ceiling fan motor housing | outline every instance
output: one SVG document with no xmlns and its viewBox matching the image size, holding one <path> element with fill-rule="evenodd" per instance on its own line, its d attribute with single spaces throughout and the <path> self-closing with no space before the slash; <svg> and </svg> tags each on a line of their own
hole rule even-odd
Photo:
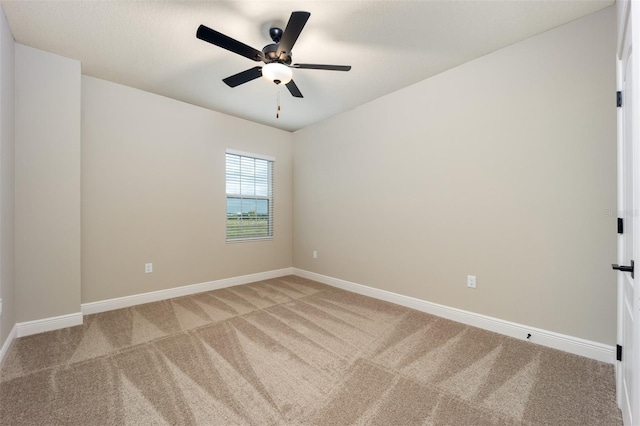
<svg viewBox="0 0 640 426">
<path fill-rule="evenodd" d="M 279 62 L 287 65 L 291 64 L 292 60 L 290 52 L 281 52 L 280 57 L 277 56 L 277 51 L 280 43 L 275 43 L 266 45 L 262 50 L 267 63 L 272 62 Z"/>
</svg>

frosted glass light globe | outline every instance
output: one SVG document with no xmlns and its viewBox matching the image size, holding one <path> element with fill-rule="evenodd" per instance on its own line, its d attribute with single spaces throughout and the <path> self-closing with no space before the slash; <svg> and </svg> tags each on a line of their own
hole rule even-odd
<svg viewBox="0 0 640 426">
<path fill-rule="evenodd" d="M 277 84 L 286 84 L 291 81 L 292 77 L 292 70 L 284 64 L 275 62 L 266 64 L 262 68 L 262 76 L 268 80 Z"/>
</svg>

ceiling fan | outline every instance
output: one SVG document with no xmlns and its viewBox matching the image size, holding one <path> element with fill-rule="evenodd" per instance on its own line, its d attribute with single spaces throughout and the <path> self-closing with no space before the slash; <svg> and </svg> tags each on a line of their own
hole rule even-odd
<svg viewBox="0 0 640 426">
<path fill-rule="evenodd" d="M 228 86 L 233 87 L 249 82 L 262 76 L 277 84 L 285 84 L 291 94 L 295 97 L 302 98 L 302 94 L 292 79 L 292 68 L 301 69 L 311 69 L 341 71 L 349 71 L 352 66 L 338 65 L 306 64 L 291 64 L 292 60 L 291 51 L 301 32 L 310 16 L 310 12 L 293 11 L 284 31 L 276 27 L 271 28 L 269 33 L 273 43 L 267 45 L 260 51 L 203 25 L 199 26 L 196 36 L 202 40 L 257 62 L 263 61 L 265 65 L 252 68 L 223 79 Z"/>
</svg>

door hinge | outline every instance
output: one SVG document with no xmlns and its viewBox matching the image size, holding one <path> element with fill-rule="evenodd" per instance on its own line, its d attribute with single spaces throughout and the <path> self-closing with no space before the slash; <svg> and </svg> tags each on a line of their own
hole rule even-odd
<svg viewBox="0 0 640 426">
<path fill-rule="evenodd" d="M 622 93 L 621 91 L 617 91 L 616 94 L 616 99 L 617 107 L 622 107 Z"/>
<path fill-rule="evenodd" d="M 619 234 L 623 234 L 624 230 L 623 218 L 617 218 L 617 233 Z"/>
<path fill-rule="evenodd" d="M 622 351 L 623 347 L 620 345 L 616 345 L 616 360 L 618 361 L 622 361 Z"/>
</svg>

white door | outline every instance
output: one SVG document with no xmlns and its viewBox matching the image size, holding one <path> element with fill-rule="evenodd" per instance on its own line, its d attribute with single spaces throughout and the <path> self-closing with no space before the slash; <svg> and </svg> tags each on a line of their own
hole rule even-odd
<svg viewBox="0 0 640 426">
<path fill-rule="evenodd" d="M 632 265 L 633 260 L 640 260 L 640 164 L 640 124 L 638 102 L 640 98 L 638 75 L 640 71 L 640 54 L 633 52 L 632 47 L 640 47 L 640 3 L 626 0 L 617 0 L 618 43 L 617 50 L 617 81 L 618 89 L 622 94 L 622 105 L 618 110 L 618 203 L 619 215 L 624 219 L 624 231 L 619 237 L 618 252 L 618 265 L 628 267 Z M 640 425 L 640 284 L 636 287 L 633 273 L 621 271 L 618 275 L 618 344 L 622 346 L 622 359 L 616 368 L 618 402 L 623 414 L 625 425 Z M 636 267 L 634 273 L 640 274 L 640 270 Z"/>
</svg>

